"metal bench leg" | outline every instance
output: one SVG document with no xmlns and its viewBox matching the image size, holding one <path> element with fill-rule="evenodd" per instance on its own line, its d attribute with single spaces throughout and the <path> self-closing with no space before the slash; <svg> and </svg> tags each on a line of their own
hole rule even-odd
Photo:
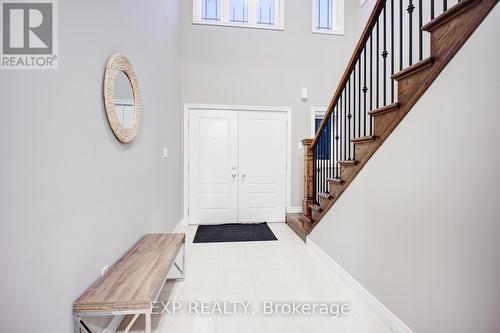
<svg viewBox="0 0 500 333">
<path fill-rule="evenodd" d="M 182 275 L 181 278 L 174 280 L 180 282 L 184 281 L 185 276 L 186 266 L 185 261 L 186 263 L 186 259 L 185 250 L 186 252 L 185 246 L 185 242 L 182 246 L 182 270 L 178 265 L 178 264 L 174 262 L 174 265 L 177 269 Z"/>
</svg>

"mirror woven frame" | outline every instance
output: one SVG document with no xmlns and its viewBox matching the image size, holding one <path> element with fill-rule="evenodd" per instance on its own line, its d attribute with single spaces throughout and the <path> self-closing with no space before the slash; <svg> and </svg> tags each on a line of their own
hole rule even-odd
<svg viewBox="0 0 500 333">
<path fill-rule="evenodd" d="M 137 77 L 130 62 L 124 55 L 118 53 L 111 56 L 106 67 L 104 82 L 104 96 L 105 108 L 108 120 L 112 130 L 117 139 L 123 143 L 129 143 L 134 140 L 139 130 L 141 122 L 142 110 L 141 94 L 140 91 Z M 115 104 L 113 103 L 116 78 L 119 71 L 125 73 L 129 80 L 132 87 L 134 98 L 134 108 L 135 108 L 133 121 L 130 128 L 124 128 L 117 115 Z"/>
</svg>

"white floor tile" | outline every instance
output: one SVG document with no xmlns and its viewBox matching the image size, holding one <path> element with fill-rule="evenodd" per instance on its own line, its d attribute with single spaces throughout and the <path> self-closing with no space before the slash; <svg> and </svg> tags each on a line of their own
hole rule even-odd
<svg viewBox="0 0 500 333">
<path fill-rule="evenodd" d="M 263 316 L 266 333 L 313 333 L 314 329 L 309 319 L 301 317 L 297 317 Z"/>
<path fill-rule="evenodd" d="M 218 281 L 218 289 L 231 289 L 253 287 L 253 282 L 248 262 L 246 258 L 243 259 L 228 259 L 220 260 L 219 264 Z"/>
<path fill-rule="evenodd" d="M 217 259 L 218 257 L 219 252 L 219 248 L 218 244 L 214 243 L 209 243 L 207 244 L 204 243 L 200 244 L 194 244 L 193 246 L 192 253 L 190 257 L 190 259 Z"/>
<path fill-rule="evenodd" d="M 177 300 L 185 302 L 195 300 L 218 301 L 251 301 L 251 314 L 201 316 L 188 314 L 187 308 L 176 315 L 155 316 L 153 327 L 156 333 L 183 332 L 198 333 L 242 333 L 246 332 L 257 333 L 308 333 L 389 333 L 390 331 L 385 325 L 351 289 L 332 271 L 283 223 L 269 225 L 279 241 L 227 243 L 192 244 L 197 226 L 181 226 L 176 232 L 187 232 L 186 254 L 187 262 L 186 276 L 184 282 L 168 282 L 160 294 L 160 300 Z M 298 302 L 323 303 L 349 303 L 353 312 L 349 316 L 337 318 L 319 316 L 304 316 L 264 315 L 262 306 L 264 301 L 284 303 Z M 143 327 L 140 322 L 133 326 L 135 331 L 140 332 Z M 254 311 L 256 316 L 250 316 Z"/>
<path fill-rule="evenodd" d="M 263 322 L 260 316 L 251 317 L 249 316 L 218 316 L 216 320 L 216 329 L 217 333 L 266 333 Z"/>
<path fill-rule="evenodd" d="M 239 243 L 220 243 L 219 248 L 219 258 L 221 259 L 242 258 L 246 258 L 246 253 L 245 253 L 243 244 Z"/>
</svg>

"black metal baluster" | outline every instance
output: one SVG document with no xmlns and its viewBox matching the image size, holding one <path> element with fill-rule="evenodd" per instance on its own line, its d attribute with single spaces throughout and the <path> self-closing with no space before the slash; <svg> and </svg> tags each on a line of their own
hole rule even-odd
<svg viewBox="0 0 500 333">
<path fill-rule="evenodd" d="M 335 162 L 335 178 L 339 178 L 339 168 L 338 161 L 342 160 L 341 155 L 341 146 L 339 141 L 341 132 L 340 131 L 340 121 L 343 105 L 343 91 L 340 96 L 340 105 L 337 112 L 336 123 L 336 133 L 335 137 L 337 149 L 337 159 Z"/>
<path fill-rule="evenodd" d="M 323 152 L 323 142 L 322 129 L 319 134 L 320 135 L 319 146 L 319 168 L 318 166 L 319 172 L 319 177 L 320 183 L 319 192 L 318 194 L 323 192 L 323 159 L 324 161 Z"/>
<path fill-rule="evenodd" d="M 327 130 L 329 126 L 329 119 L 326 119 L 326 125 L 323 132 L 323 145 L 324 145 L 323 149 L 324 153 L 323 155 L 324 173 L 324 179 L 323 177 L 324 184 L 324 188 L 323 193 L 329 192 L 328 191 L 329 187 L 326 181 L 328 178 L 328 163 L 329 159 L 328 142 Z"/>
<path fill-rule="evenodd" d="M 447 11 L 448 7 L 447 0 L 443 0 L 443 12 Z"/>
<path fill-rule="evenodd" d="M 351 83 L 349 78 L 348 84 L 349 90 L 348 97 L 349 95 L 348 110 L 348 116 L 347 114 L 348 121 L 348 125 L 347 130 L 348 134 L 347 138 L 348 148 L 348 160 L 351 160 L 351 120 L 352 116 L 351 111 Z"/>
<path fill-rule="evenodd" d="M 370 110 L 373 110 L 373 61 L 373 30 L 370 36 L 370 85 L 369 89 L 370 95 Z M 372 131 L 372 118 L 370 115 L 369 119 L 370 125 L 370 135 L 373 134 Z"/>
<path fill-rule="evenodd" d="M 358 72 L 358 76 L 359 80 L 358 85 L 358 115 L 357 120 L 358 118 L 358 136 L 361 137 L 361 132 L 362 114 L 362 105 L 361 101 L 362 87 L 361 88 L 362 78 L 361 69 L 362 65 L 362 61 L 361 54 L 359 60 Z"/>
<path fill-rule="evenodd" d="M 400 46 L 399 44 L 400 56 L 400 63 L 399 70 L 401 71 L 403 68 L 403 47 L 404 49 L 403 38 L 403 0 L 400 0 L 399 5 L 400 3 L 399 13 L 400 11 L 399 21 L 400 25 L 399 38 Z"/>
<path fill-rule="evenodd" d="M 376 43 L 376 53 L 377 57 L 376 62 L 376 107 L 378 110 L 379 106 L 379 99 L 380 101 L 379 94 L 379 85 L 380 81 L 379 76 L 379 67 L 380 63 L 379 56 L 380 52 L 379 41 L 379 19 L 377 19 L 377 27 L 376 32 L 377 36 Z"/>
<path fill-rule="evenodd" d="M 322 188 L 321 193 L 324 193 L 325 191 L 325 146 L 324 135 L 325 131 L 323 128 L 321 135 L 321 163 L 322 167 L 321 168 L 321 172 Z"/>
<path fill-rule="evenodd" d="M 356 65 L 355 63 L 353 74 L 353 110 L 351 114 L 352 114 L 353 118 L 353 134 L 352 138 L 356 138 L 356 114 L 356 87 L 357 89 L 356 80 Z"/>
<path fill-rule="evenodd" d="M 436 1 L 432 0 L 430 1 L 431 11 L 431 20 L 434 19 L 435 15 L 435 4 L 434 2 Z"/>
<path fill-rule="evenodd" d="M 336 119 L 335 115 L 337 115 L 339 110 L 339 101 L 337 101 L 336 107 L 336 111 L 332 119 L 331 140 L 332 148 L 335 153 L 334 154 L 332 162 L 332 178 L 335 178 L 336 174 L 335 171 L 335 167 L 336 161 L 339 157 L 338 156 L 337 142 L 335 140 L 336 134 Z"/>
<path fill-rule="evenodd" d="M 364 111 L 363 121 L 364 131 L 364 136 L 368 135 L 367 134 L 367 95 L 366 95 L 368 90 L 367 85 L 367 66 L 366 43 L 363 51 L 364 57 L 364 84 L 363 89 Z"/>
<path fill-rule="evenodd" d="M 321 137 L 321 131 L 319 131 L 318 134 L 319 136 L 319 140 L 317 146 L 317 154 L 318 152 L 317 159 L 317 165 L 318 185 L 318 194 L 321 193 L 322 189 L 322 182 L 321 171 L 322 173 L 321 163 L 322 155 L 321 157 L 322 152 L 321 147 L 322 142 Z"/>
<path fill-rule="evenodd" d="M 323 185 L 322 172 L 322 138 L 321 131 L 318 132 L 319 137 L 318 148 L 318 194 L 322 192 Z"/>
<path fill-rule="evenodd" d="M 344 125 L 343 132 L 343 150 L 344 156 L 343 160 L 347 160 L 347 136 L 346 138 L 347 130 L 347 93 L 348 85 L 350 84 L 348 80 L 347 86 L 345 87 L 344 96 L 344 102 L 345 100 L 344 109 L 344 117 L 343 121 Z"/>
<path fill-rule="evenodd" d="M 387 105 L 387 58 L 388 54 L 387 47 L 387 21 L 386 6 L 387 2 L 385 1 L 384 0 L 383 15 L 383 49 L 384 49 L 382 53 L 383 61 L 383 94 L 383 106 Z"/>
<path fill-rule="evenodd" d="M 409 65 L 410 67 L 413 63 L 413 59 L 412 55 L 413 51 L 412 47 L 413 35 L 413 27 L 412 29 L 413 23 L 413 12 L 415 8 L 415 7 L 412 2 L 412 0 L 409 0 L 409 5 L 407 10 L 409 14 Z"/>
<path fill-rule="evenodd" d="M 423 58 L 423 32 L 422 28 L 423 24 L 423 7 L 422 0 L 419 0 L 419 60 L 421 61 Z"/>
<path fill-rule="evenodd" d="M 313 178 L 313 200 L 316 201 L 316 196 L 318 184 L 317 181 L 317 149 L 316 147 L 318 146 L 314 146 L 313 148 L 312 146 L 313 156 L 313 174 L 312 172 Z"/>
<path fill-rule="evenodd" d="M 395 27 L 394 16 L 394 0 L 391 0 L 391 103 L 394 103 L 395 93 L 395 82 L 393 78 L 392 80 L 392 76 L 394 75 L 395 45 L 395 40 L 394 42 L 395 36 L 394 31 Z"/>
</svg>

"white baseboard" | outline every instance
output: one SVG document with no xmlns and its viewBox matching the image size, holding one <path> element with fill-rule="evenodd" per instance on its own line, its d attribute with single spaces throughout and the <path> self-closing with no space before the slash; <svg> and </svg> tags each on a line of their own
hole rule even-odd
<svg viewBox="0 0 500 333">
<path fill-rule="evenodd" d="M 174 228 L 173 232 L 177 232 L 178 231 L 183 227 L 187 226 L 187 224 L 183 221 L 185 220 L 181 220 Z"/>
<path fill-rule="evenodd" d="M 287 213 L 302 213 L 302 207 L 298 206 L 299 207 L 288 207 L 287 209 Z"/>
<path fill-rule="evenodd" d="M 323 262 L 332 270 L 370 307 L 373 312 L 377 314 L 392 331 L 396 333 L 415 333 L 407 326 L 394 314 L 379 301 L 356 280 L 335 261 L 329 256 L 311 240 L 308 237 L 307 244 L 311 250 L 316 253 Z"/>
</svg>

